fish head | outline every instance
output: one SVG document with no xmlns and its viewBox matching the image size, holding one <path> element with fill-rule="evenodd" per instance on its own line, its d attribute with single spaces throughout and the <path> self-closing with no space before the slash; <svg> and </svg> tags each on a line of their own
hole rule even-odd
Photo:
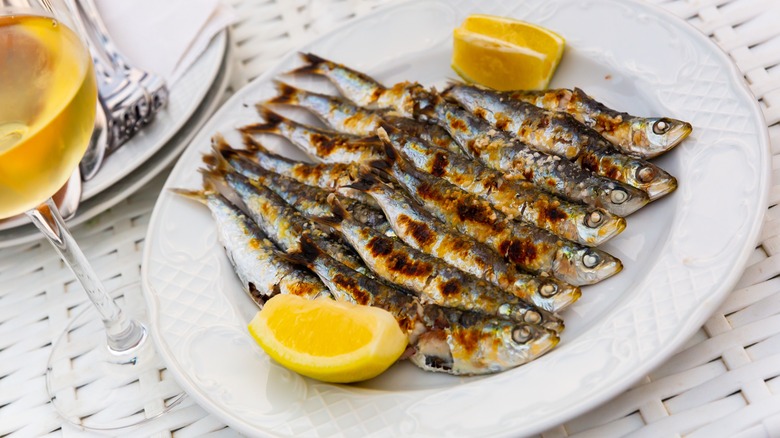
<svg viewBox="0 0 780 438">
<path fill-rule="evenodd" d="M 621 233 L 626 227 L 626 220 L 620 216 L 614 215 L 603 209 L 594 208 L 586 211 L 580 214 L 576 223 L 577 233 L 580 242 L 589 246 L 596 246 L 607 241 L 613 237 Z"/>
<path fill-rule="evenodd" d="M 597 283 L 614 275 L 622 270 L 622 262 L 614 256 L 595 248 L 580 247 L 573 245 L 563 245 L 557 252 L 553 265 L 555 277 L 568 283 L 579 286 Z"/>
<path fill-rule="evenodd" d="M 678 184 L 676 178 L 664 170 L 653 164 L 643 160 L 628 159 L 625 168 L 626 183 L 645 191 L 651 201 L 670 193 L 676 189 Z"/>
<path fill-rule="evenodd" d="M 506 319 L 480 314 L 471 314 L 468 319 L 480 318 L 480 321 L 472 321 L 468 324 L 455 324 L 445 329 L 427 331 L 420 336 L 414 346 L 416 351 L 409 359 L 418 366 L 428 371 L 441 372 L 458 375 L 476 375 L 500 372 L 526 363 L 549 351 L 560 341 L 556 332 L 534 325 L 514 322 Z"/>
<path fill-rule="evenodd" d="M 493 335 L 489 337 L 483 337 L 485 341 L 481 348 L 492 353 L 488 361 L 492 361 L 503 370 L 523 364 L 535 359 L 550 350 L 559 342 L 560 338 L 556 332 L 536 325 L 520 323 L 512 323 L 508 321 L 497 321 L 495 325 L 489 329 Z"/>
<path fill-rule="evenodd" d="M 687 137 L 692 131 L 692 126 L 690 123 L 670 118 L 663 117 L 661 118 L 635 118 L 631 123 L 631 137 L 633 144 L 628 146 L 631 150 L 644 157 L 651 158 L 659 155 L 675 147 Z"/>
<path fill-rule="evenodd" d="M 636 211 L 648 203 L 650 200 L 649 196 L 643 191 L 625 184 L 615 182 L 611 182 L 604 184 L 597 182 L 583 185 L 591 191 L 588 203 L 605 209 L 614 214 L 625 217 Z"/>
<path fill-rule="evenodd" d="M 548 277 L 549 278 L 542 278 L 536 282 L 536 292 L 531 297 L 532 303 L 541 309 L 551 312 L 556 312 L 568 306 L 578 300 L 581 295 L 581 291 L 579 287 Z"/>
</svg>

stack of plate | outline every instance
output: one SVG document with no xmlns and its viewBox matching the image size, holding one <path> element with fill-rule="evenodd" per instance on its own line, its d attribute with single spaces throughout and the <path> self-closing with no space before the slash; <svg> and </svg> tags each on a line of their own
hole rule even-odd
<svg viewBox="0 0 780 438">
<path fill-rule="evenodd" d="M 222 31 L 213 38 L 208 47 L 193 64 L 170 89 L 169 105 L 157 114 L 154 122 L 106 158 L 98 174 L 90 180 L 83 183 L 81 203 L 76 214 L 67 224 L 73 226 L 86 221 L 128 197 L 171 164 L 185 148 L 201 126 L 220 104 L 227 85 L 229 74 L 228 50 L 229 46 L 227 31 Z M 44 237 L 23 215 L 0 222 L 0 248 L 31 242 Z"/>
</svg>

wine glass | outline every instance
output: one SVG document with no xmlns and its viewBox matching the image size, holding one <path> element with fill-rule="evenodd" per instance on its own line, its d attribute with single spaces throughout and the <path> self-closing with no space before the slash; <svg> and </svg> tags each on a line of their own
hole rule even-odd
<svg viewBox="0 0 780 438">
<path fill-rule="evenodd" d="M 150 401 L 140 411 L 122 412 L 122 400 L 114 400 L 127 392 L 119 390 L 144 378 L 143 373 L 159 373 L 162 363 L 156 354 L 142 315 L 130 315 L 118 305 L 104 287 L 66 227 L 51 197 L 70 177 L 88 146 L 95 118 L 97 89 L 90 52 L 75 29 L 66 3 L 62 0 L 0 0 L 0 219 L 10 217 L 24 212 L 43 233 L 72 270 L 93 304 L 73 319 L 52 347 L 47 369 L 46 382 L 52 404 L 66 420 L 85 429 L 110 430 L 135 425 L 156 417 L 173 408 L 184 397 L 178 390 L 162 404 Z"/>
</svg>

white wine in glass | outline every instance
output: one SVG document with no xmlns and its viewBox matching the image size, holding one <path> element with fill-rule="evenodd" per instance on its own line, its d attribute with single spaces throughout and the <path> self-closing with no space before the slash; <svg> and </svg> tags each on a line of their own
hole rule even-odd
<svg viewBox="0 0 780 438">
<path fill-rule="evenodd" d="M 79 34 L 73 31 L 67 5 L 61 0 L 0 0 L 0 220 L 24 212 L 45 235 L 73 271 L 93 304 L 77 315 L 53 345 L 47 368 L 46 382 L 52 404 L 66 421 L 87 429 L 108 430 L 129 427 L 152 419 L 168 411 L 182 399 L 178 389 L 162 403 L 148 403 L 141 409 L 121 406 L 127 388 L 137 382 L 141 374 L 158 373 L 161 363 L 148 336 L 142 308 L 140 315 L 131 315 L 117 305 L 100 281 L 65 226 L 51 197 L 68 179 L 77 166 L 89 143 L 94 124 L 97 99 L 97 87 L 90 53 Z"/>
</svg>

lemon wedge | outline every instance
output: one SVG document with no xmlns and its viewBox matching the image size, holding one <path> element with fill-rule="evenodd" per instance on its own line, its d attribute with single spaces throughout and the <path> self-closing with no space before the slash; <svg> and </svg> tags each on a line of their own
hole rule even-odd
<svg viewBox="0 0 780 438">
<path fill-rule="evenodd" d="M 542 27 L 529 23 L 508 18 L 486 15 L 470 15 L 454 33 L 452 68 L 465 80 L 499 90 L 532 89 L 543 89 L 547 87 L 562 57 L 566 41 L 558 34 Z"/>
<path fill-rule="evenodd" d="M 302 375 L 327 382 L 346 383 L 370 379 L 382 373 L 396 361 L 407 347 L 407 338 L 391 314 L 383 309 L 324 299 L 310 300 L 292 295 L 277 295 L 268 301 L 248 325 L 248 331 L 265 352 L 280 364 Z"/>
</svg>

